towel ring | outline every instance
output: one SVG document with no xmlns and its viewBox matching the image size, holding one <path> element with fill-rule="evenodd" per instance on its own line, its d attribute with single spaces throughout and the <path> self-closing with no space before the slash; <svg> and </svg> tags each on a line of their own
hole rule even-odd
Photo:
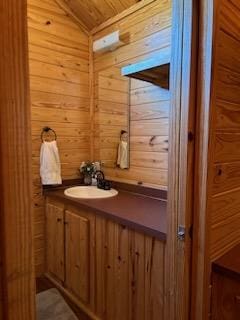
<svg viewBox="0 0 240 320">
<path fill-rule="evenodd" d="M 43 143 L 44 141 L 43 137 L 44 133 L 49 133 L 47 132 L 52 131 L 55 137 L 55 140 L 57 140 L 57 136 L 56 133 L 52 128 L 48 127 L 44 127 L 42 130 L 41 135 L 41 139 Z"/>
</svg>

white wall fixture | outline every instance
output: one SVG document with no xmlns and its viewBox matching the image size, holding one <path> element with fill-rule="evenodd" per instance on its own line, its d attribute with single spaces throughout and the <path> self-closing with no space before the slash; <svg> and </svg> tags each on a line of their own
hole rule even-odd
<svg viewBox="0 0 240 320">
<path fill-rule="evenodd" d="M 119 30 L 107 35 L 104 37 L 97 40 L 93 42 L 93 52 L 99 52 L 112 51 L 125 44 L 125 43 L 120 35 L 120 34 Z"/>
</svg>

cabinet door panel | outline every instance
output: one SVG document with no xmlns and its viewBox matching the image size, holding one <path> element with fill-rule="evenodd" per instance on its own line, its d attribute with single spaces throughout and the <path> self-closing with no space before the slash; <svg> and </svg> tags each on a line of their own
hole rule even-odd
<svg viewBox="0 0 240 320">
<path fill-rule="evenodd" d="M 66 278 L 66 282 L 65 284 L 67 288 L 85 303 L 89 305 L 90 299 L 90 234 L 90 220 L 87 218 L 69 211 L 66 211 Z"/>
<path fill-rule="evenodd" d="M 64 281 L 64 211 L 63 207 L 59 207 L 55 205 L 48 203 L 47 206 L 46 218 L 47 220 L 47 268 L 48 272 L 60 281 Z"/>
<path fill-rule="evenodd" d="M 129 229 L 116 223 L 98 216 L 96 219 L 96 281 L 96 314 L 100 319 L 109 320 L 162 320 L 164 309 L 164 272 L 165 262 L 164 258 L 165 254 L 164 250 L 165 244 L 161 241 Z"/>
<path fill-rule="evenodd" d="M 240 320 L 240 281 L 217 273 L 213 273 L 213 285 L 212 308 L 212 320 Z"/>
</svg>

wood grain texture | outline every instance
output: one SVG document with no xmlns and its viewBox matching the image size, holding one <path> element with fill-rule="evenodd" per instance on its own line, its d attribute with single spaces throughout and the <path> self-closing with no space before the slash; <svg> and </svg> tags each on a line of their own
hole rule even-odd
<svg viewBox="0 0 240 320">
<path fill-rule="evenodd" d="M 62 205 L 58 203 L 57 204 L 47 203 L 46 206 L 46 236 L 47 242 L 46 249 L 47 255 L 46 253 L 47 259 L 47 272 L 55 276 L 57 280 L 62 282 L 65 280 L 64 261 L 64 210 Z"/>
<path fill-rule="evenodd" d="M 199 84 L 197 106 L 197 120 L 196 151 L 195 182 L 195 192 L 196 194 L 194 208 L 194 231 L 195 236 L 193 240 L 193 292 L 191 314 L 191 318 L 204 320 L 208 317 L 209 309 L 209 300 L 205 297 L 209 295 L 209 285 L 210 281 L 209 276 L 209 261 L 207 257 L 209 256 L 209 229 L 210 227 L 209 216 L 207 212 L 208 183 L 208 171 L 209 149 L 211 109 L 210 105 L 212 72 L 212 40 L 214 27 L 213 18 L 214 7 L 212 2 L 200 1 L 199 38 L 199 61 L 198 78 L 197 83 Z"/>
<path fill-rule="evenodd" d="M 236 320 L 239 318 L 240 310 L 240 281 L 230 277 L 219 274 L 214 272 L 213 275 L 213 287 L 212 310 L 212 320 Z"/>
<path fill-rule="evenodd" d="M 79 19 L 79 18 L 68 4 L 67 1 L 63 0 L 54 0 L 65 12 L 67 14 L 79 25 L 80 29 L 86 33 L 88 35 L 89 35 L 89 31 L 86 26 L 82 21 L 82 19 Z"/>
<path fill-rule="evenodd" d="M 169 91 L 145 82 L 131 79 L 130 86 L 130 170 L 122 170 L 113 167 L 116 157 L 117 146 L 119 139 L 119 133 L 126 121 L 126 108 L 121 107 L 127 103 L 127 95 L 123 92 L 127 83 L 119 80 L 118 71 L 114 77 L 108 70 L 116 70 L 123 66 L 152 57 L 162 55 L 170 60 L 171 28 L 171 1 L 156 1 L 127 16 L 93 35 L 93 41 L 115 30 L 128 34 L 129 43 L 113 52 L 109 52 L 94 54 L 94 77 L 99 80 L 95 85 L 95 131 L 94 152 L 95 158 L 104 159 L 109 159 L 104 169 L 108 178 L 135 184 L 139 182 L 159 188 L 167 188 L 167 166 L 168 136 Z M 111 82 L 107 81 L 106 77 L 112 77 Z M 100 112 L 104 112 L 104 117 L 101 117 Z M 115 111 L 110 115 L 113 106 Z"/>
<path fill-rule="evenodd" d="M 201 202 L 201 210 L 196 218 L 198 230 L 198 240 L 196 254 L 194 258 L 197 277 L 196 301 L 194 306 L 195 314 L 193 315 L 195 319 L 205 319 L 211 312 L 210 307 L 211 293 L 210 286 L 211 262 L 225 253 L 240 242 L 240 232 L 239 205 L 238 201 L 239 195 L 239 156 L 238 151 L 239 145 L 238 138 L 240 133 L 238 123 L 240 115 L 239 111 L 240 101 L 239 88 L 240 90 L 239 75 L 240 66 L 239 55 L 240 42 L 239 31 L 240 7 L 239 1 L 215 0 L 209 8 L 202 3 L 202 12 L 209 13 L 204 17 L 205 22 L 202 26 L 206 31 L 208 22 L 213 28 L 213 34 L 208 32 L 208 52 L 202 55 L 203 66 L 208 68 L 206 74 L 202 73 L 208 88 L 202 86 L 201 93 L 203 99 L 206 92 L 207 94 L 201 106 L 201 115 L 206 118 L 199 119 L 203 133 L 209 132 L 209 136 L 202 133 L 200 138 L 204 146 L 198 161 L 205 163 L 202 173 L 200 191 L 199 198 Z"/>
<path fill-rule="evenodd" d="M 95 256 L 94 258 L 95 224 L 95 218 L 92 213 L 79 210 L 74 210 L 74 208 L 70 208 L 66 210 L 65 223 L 65 274 L 66 275 L 65 282 L 65 287 L 71 292 L 87 306 L 91 309 L 93 308 L 95 298 L 93 289 Z"/>
<path fill-rule="evenodd" d="M 127 9 L 113 17 L 113 18 L 108 19 L 107 21 L 96 27 L 91 30 L 90 34 L 94 35 L 98 33 L 108 27 L 113 25 L 136 12 L 139 10 L 140 10 L 146 6 L 149 8 L 149 5 L 157 0 L 140 0 L 134 5 L 133 5 Z"/>
<path fill-rule="evenodd" d="M 127 66 L 122 68 L 122 74 L 131 78 L 137 79 L 148 82 L 160 87 L 167 89 L 169 89 L 169 79 L 170 63 L 167 63 L 160 58 L 159 60 L 145 60 L 138 63 Z"/>
<path fill-rule="evenodd" d="M 194 20 L 196 12 L 196 8 L 194 2 L 173 0 L 173 18 L 171 70 L 170 81 L 171 94 L 169 124 L 169 141 L 168 200 L 168 238 L 166 248 L 166 267 L 169 271 L 166 273 L 165 284 L 165 319 L 185 319 L 189 318 L 189 312 L 191 301 L 190 283 L 192 246 L 190 234 L 190 230 L 192 222 L 193 188 L 193 176 L 194 138 L 189 139 L 190 135 L 194 136 L 195 120 L 195 86 L 196 76 L 195 72 L 196 56 L 196 27 Z M 182 225 L 185 229 L 185 236 L 183 242 L 178 236 L 178 230 Z"/>
<path fill-rule="evenodd" d="M 28 6 L 29 61 L 30 71 L 32 137 L 32 163 L 34 179 L 34 221 L 35 237 L 34 242 L 39 244 L 35 249 L 36 265 L 36 272 L 39 276 L 44 270 L 44 250 L 45 226 L 44 203 L 41 194 L 41 184 L 39 174 L 39 157 L 41 141 L 40 136 L 43 127 L 48 126 L 54 129 L 57 133 L 63 178 L 77 178 L 80 162 L 90 158 L 90 117 L 89 110 L 90 104 L 89 79 L 89 40 L 86 34 L 80 30 L 79 25 L 69 17 L 61 7 L 54 1 L 28 0 Z"/>
<path fill-rule="evenodd" d="M 132 231 L 125 227 L 104 219 L 100 217 L 96 217 L 96 239 L 98 239 L 96 250 L 96 270 L 98 270 L 96 278 L 96 313 L 100 319 L 119 320 L 123 318 L 127 320 L 134 319 L 148 320 L 163 319 L 164 301 L 164 287 L 163 283 L 165 271 L 164 266 L 165 245 L 160 241 L 136 232 Z"/>
<path fill-rule="evenodd" d="M 84 310 L 90 315 L 92 319 L 111 320 L 140 320 L 156 320 L 163 319 L 164 305 L 165 246 L 164 243 L 152 237 L 133 231 L 125 226 L 116 223 L 101 217 L 93 212 L 80 210 L 82 209 L 71 206 L 66 206 L 66 225 L 65 229 L 66 235 L 66 241 L 65 245 L 66 255 L 65 266 L 66 264 L 66 280 L 62 287 L 71 297 L 79 302 Z M 49 198 L 50 203 L 56 204 L 53 200 Z M 89 304 L 89 299 L 96 299 Z M 60 211 L 63 204 L 59 204 Z"/>
<path fill-rule="evenodd" d="M 0 319 L 13 320 L 35 320 L 35 296 L 34 273 L 32 242 L 33 233 L 32 226 L 32 196 L 31 147 L 29 89 L 28 76 L 28 63 L 26 7 L 26 1 L 11 1 L 1 1 L 0 8 L 0 25 L 1 29 L 0 42 L 0 107 L 1 111 L 0 122 L 0 188 L 1 192 L 0 209 L 0 240 L 1 246 L 0 260 L 1 264 L 0 269 L 0 291 L 3 291 L 3 297 L 0 293 Z"/>
<path fill-rule="evenodd" d="M 218 220 L 212 219 L 211 229 L 210 258 L 213 259 L 219 257 L 236 244 L 240 242 L 240 232 L 239 234 L 240 222 L 238 212 L 231 215 L 227 208 L 230 201 L 222 202 L 223 196 L 227 200 L 236 196 L 235 188 L 240 186 L 235 184 L 240 170 L 239 157 L 239 139 L 240 129 L 234 124 L 239 120 L 240 113 L 236 106 L 240 107 L 240 97 L 239 93 L 240 87 L 239 77 L 240 67 L 240 63 L 238 54 L 240 37 L 239 32 L 240 4 L 236 1 L 230 1 L 221 0 L 218 8 L 215 33 L 215 51 L 213 65 L 213 95 L 211 104 L 213 109 L 213 124 L 218 119 L 212 130 L 213 138 L 211 171 L 214 171 L 217 166 L 218 181 L 221 180 L 221 188 L 214 188 L 212 192 L 215 195 L 208 201 L 224 204 L 225 213 L 220 216 Z M 216 179 L 212 179 L 211 183 L 216 187 Z M 233 202 L 237 207 L 232 209 L 238 209 L 237 202 Z M 225 196 L 220 194 L 224 190 Z M 214 213 L 210 208 L 211 216 Z"/>
<path fill-rule="evenodd" d="M 126 9 L 137 3 L 140 0 L 130 0 L 126 1 L 118 0 L 101 0 L 97 2 L 93 0 L 64 0 L 65 3 L 79 20 L 80 20 L 87 30 L 91 30 L 104 22 L 109 19 L 120 13 Z"/>
<path fill-rule="evenodd" d="M 121 76 L 121 70 L 118 68 L 110 68 L 99 73 L 97 79 L 95 79 L 95 91 L 96 93 L 95 98 L 94 121 L 94 150 L 95 158 L 101 160 L 104 167 L 113 168 L 117 167 L 117 153 L 121 130 L 129 131 L 129 101 L 130 83 L 128 79 Z"/>
</svg>

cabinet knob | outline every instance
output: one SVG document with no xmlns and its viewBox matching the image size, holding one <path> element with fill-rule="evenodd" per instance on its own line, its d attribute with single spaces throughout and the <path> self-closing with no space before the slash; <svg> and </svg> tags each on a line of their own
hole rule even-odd
<svg viewBox="0 0 240 320">
<path fill-rule="evenodd" d="M 62 219 L 61 218 L 57 218 L 57 222 L 62 222 Z"/>
</svg>

